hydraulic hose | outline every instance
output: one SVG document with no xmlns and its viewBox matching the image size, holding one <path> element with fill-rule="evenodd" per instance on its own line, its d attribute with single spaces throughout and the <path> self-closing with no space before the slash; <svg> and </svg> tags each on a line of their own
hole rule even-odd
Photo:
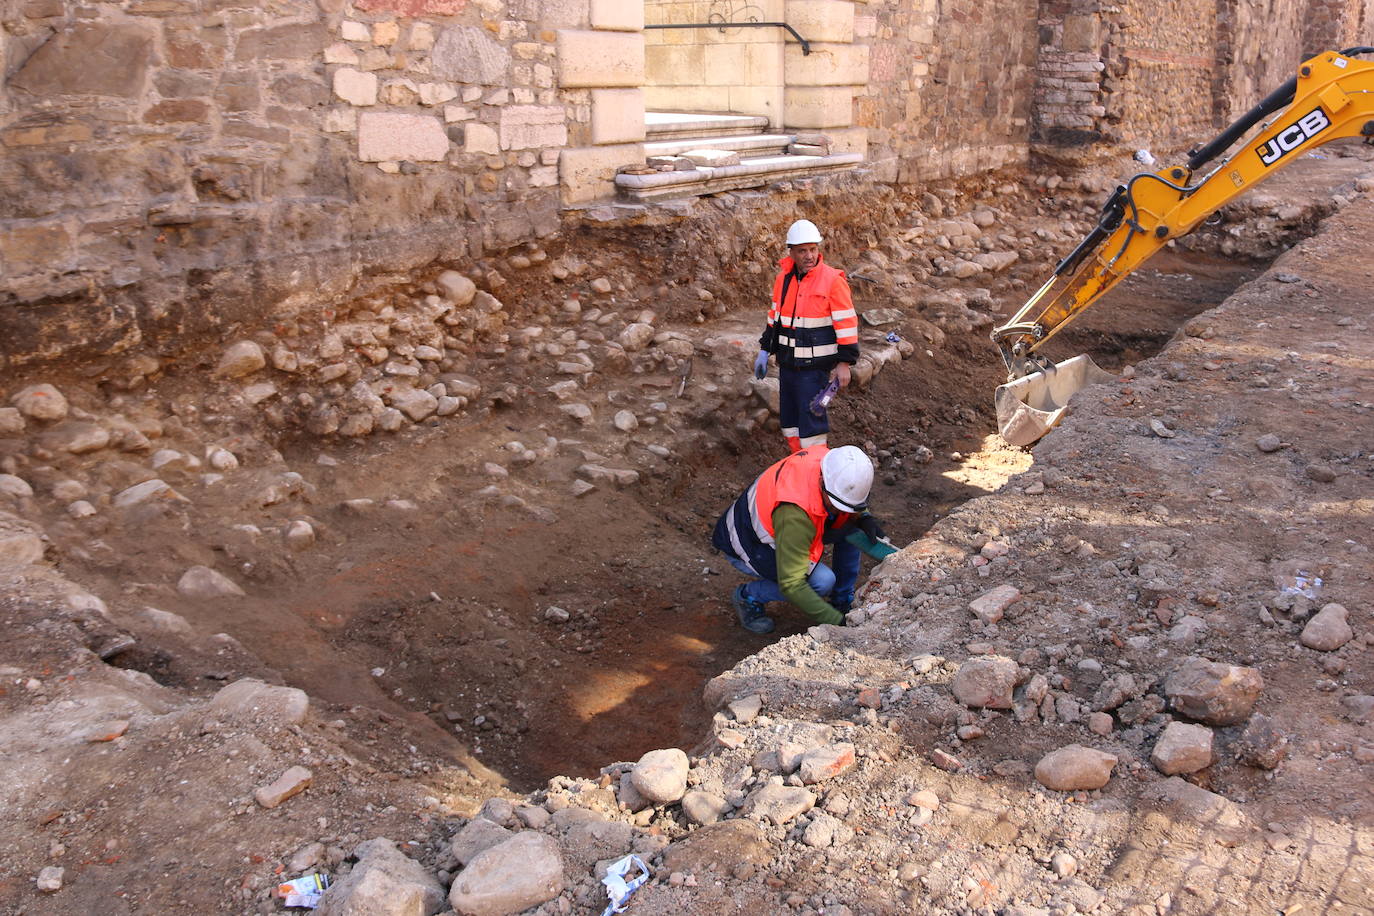
<svg viewBox="0 0 1374 916">
<path fill-rule="evenodd" d="M 1215 138 L 1204 146 L 1192 152 L 1188 161 L 1189 171 L 1195 171 L 1227 149 L 1264 117 L 1291 104 L 1295 96 L 1297 77 L 1293 76 L 1234 122 Z M 1340 52 L 1344 56 L 1374 53 L 1374 46 L 1356 46 Z"/>
<path fill-rule="evenodd" d="M 1297 77 L 1293 76 L 1234 122 L 1210 142 L 1191 153 L 1187 166 L 1190 171 L 1197 170 L 1226 150 L 1257 123 L 1270 114 L 1291 104 L 1295 96 Z"/>
</svg>

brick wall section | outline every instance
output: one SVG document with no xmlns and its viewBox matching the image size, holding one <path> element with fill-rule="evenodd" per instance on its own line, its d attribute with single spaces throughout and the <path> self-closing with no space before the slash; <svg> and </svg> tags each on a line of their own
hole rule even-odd
<svg viewBox="0 0 1374 916">
<path fill-rule="evenodd" d="M 1198 28 L 1197 23 L 1215 22 L 1215 0 L 1133 0 L 1109 4 L 1079 0 L 1054 0 L 1042 4 L 1039 23 L 1040 50 L 1033 136 L 1036 141 L 1055 148 L 1101 144 L 1167 148 L 1213 132 L 1214 28 Z"/>
<path fill-rule="evenodd" d="M 1131 0 L 1120 5 L 1122 12 L 1110 17 L 1109 73 L 1116 82 L 1108 107 L 1116 129 L 1104 132 L 1108 141 L 1165 151 L 1211 138 L 1219 125 L 1213 104 L 1217 5 L 1213 0 Z"/>
<path fill-rule="evenodd" d="M 1217 114 L 1216 127 L 1223 127 L 1243 114 L 1257 102 L 1294 75 L 1298 64 L 1305 56 L 1302 45 L 1303 24 L 1309 14 L 1304 4 L 1289 4 L 1266 10 L 1240 0 L 1224 0 L 1219 4 L 1218 19 L 1217 65 L 1214 83 L 1214 106 Z"/>
<path fill-rule="evenodd" d="M 1035 52 L 1034 3 L 1029 0 L 913 0 L 897 4 L 874 1 L 856 9 L 855 40 L 870 44 L 869 82 L 855 97 L 855 124 L 868 129 L 869 158 L 882 178 L 904 182 L 923 181 L 968 174 L 1026 161 Z"/>
<path fill-rule="evenodd" d="M 1369 0 L 1299 0 L 1275 3 L 1244 0 L 1042 0 L 1040 11 L 1032 138 L 1039 150 L 1060 156 L 1077 149 L 1080 155 L 1143 147 L 1168 156 L 1209 139 L 1294 74 L 1300 62 L 1318 50 L 1370 42 Z"/>
<path fill-rule="evenodd" d="M 1354 46 L 1374 46 L 1374 0 L 1309 0 L 1308 13 L 1304 20 L 1303 45 L 1307 57 L 1325 50 L 1341 50 Z"/>
</svg>

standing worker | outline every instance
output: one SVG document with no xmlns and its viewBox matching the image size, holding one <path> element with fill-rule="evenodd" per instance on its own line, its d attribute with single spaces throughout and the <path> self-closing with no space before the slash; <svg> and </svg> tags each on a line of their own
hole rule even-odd
<svg viewBox="0 0 1374 916">
<path fill-rule="evenodd" d="M 779 413 L 783 434 L 792 452 L 826 442 L 829 427 L 826 405 L 816 400 L 832 381 L 840 389 L 850 384 L 850 368 L 858 359 L 858 323 L 849 286 L 843 272 L 824 263 L 820 249 L 822 237 L 813 222 L 802 219 L 791 224 L 786 239 L 790 255 L 780 260 L 780 269 L 774 283 L 767 326 L 760 339 L 760 350 L 753 366 L 755 377 L 765 378 L 770 354 L 778 356 L 780 393 Z"/>
<path fill-rule="evenodd" d="M 712 545 L 723 552 L 735 568 L 756 580 L 739 586 L 731 597 L 741 624 L 753 634 L 772 633 L 775 622 L 764 612 L 767 602 L 787 600 L 818 623 L 842 624 L 853 602 L 860 565 L 860 550 L 879 560 L 894 552 L 877 520 L 865 511 L 874 473 L 871 459 L 857 446 L 845 446 L 832 450 L 823 444 L 796 451 L 767 468 L 716 522 Z M 833 544 L 833 570 L 820 562 L 827 544 Z"/>
</svg>

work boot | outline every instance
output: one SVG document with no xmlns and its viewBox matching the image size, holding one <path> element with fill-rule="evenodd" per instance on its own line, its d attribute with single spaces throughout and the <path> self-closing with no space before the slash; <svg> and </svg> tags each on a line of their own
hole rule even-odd
<svg viewBox="0 0 1374 916">
<path fill-rule="evenodd" d="M 771 633 L 774 629 L 774 621 L 765 613 L 764 604 L 749 597 L 745 585 L 739 585 L 732 595 L 732 601 L 741 625 L 750 632 L 761 635 Z"/>
</svg>

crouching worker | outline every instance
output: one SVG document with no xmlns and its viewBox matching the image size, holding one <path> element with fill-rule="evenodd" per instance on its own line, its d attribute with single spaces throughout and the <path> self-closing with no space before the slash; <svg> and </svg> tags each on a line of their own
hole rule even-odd
<svg viewBox="0 0 1374 916">
<path fill-rule="evenodd" d="M 874 474 L 872 463 L 862 449 L 850 445 L 830 450 L 824 443 L 797 451 L 766 469 L 717 521 L 712 545 L 723 552 L 734 567 L 755 580 L 737 587 L 732 600 L 742 626 L 756 634 L 772 633 L 775 623 L 764 610 L 767 602 L 789 601 L 817 623 L 842 624 L 854 598 L 862 551 L 878 559 L 897 551 L 885 540 L 881 525 L 865 510 Z M 827 545 L 833 545 L 833 570 L 820 562 Z"/>
</svg>

